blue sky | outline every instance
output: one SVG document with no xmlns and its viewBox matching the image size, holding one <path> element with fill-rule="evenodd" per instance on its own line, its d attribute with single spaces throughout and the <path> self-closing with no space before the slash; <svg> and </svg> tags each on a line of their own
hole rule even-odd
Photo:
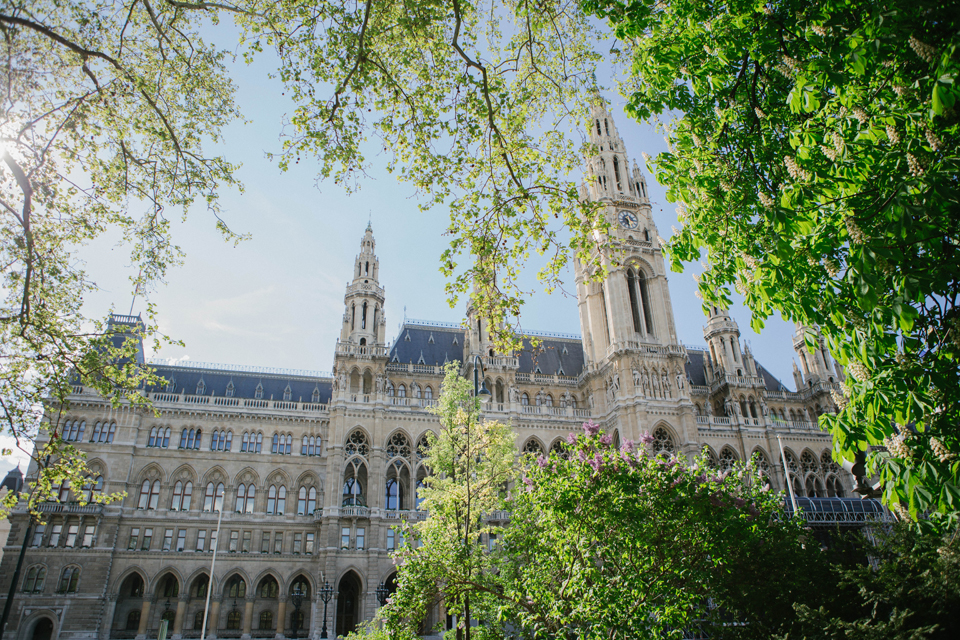
<svg viewBox="0 0 960 640">
<path fill-rule="evenodd" d="M 199 206 L 184 221 L 173 224 L 174 238 L 187 253 L 183 265 L 170 271 L 166 281 L 148 295 L 157 306 L 162 330 L 186 345 L 167 346 L 157 356 L 208 362 L 330 371 L 343 312 L 343 296 L 367 221 L 372 219 L 386 294 L 387 336 L 392 340 L 405 313 L 411 318 L 459 322 L 465 313 L 463 301 L 452 310 L 447 303 L 438 264 L 447 240 L 442 234 L 449 223 L 447 210 L 437 208 L 423 214 L 414 190 L 385 171 L 386 158 L 373 156 L 374 168 L 357 193 L 350 196 L 332 182 L 316 183 L 316 165 L 305 159 L 284 174 L 264 153 L 278 150 L 283 118 L 292 109 L 279 82 L 270 78 L 271 60 L 263 55 L 252 65 L 235 62 L 232 71 L 238 86 L 237 100 L 248 123 L 231 124 L 218 151 L 243 167 L 238 171 L 246 192 L 227 191 L 222 196 L 223 217 L 235 231 L 253 236 L 236 247 L 221 240 L 212 216 Z M 107 236 L 81 249 L 80 256 L 99 289 L 84 299 L 84 313 L 101 317 L 111 308 L 126 314 L 131 306 L 128 251 L 118 244 L 119 238 Z M 647 173 L 656 224 L 662 237 L 671 236 L 671 226 L 678 225 L 674 205 L 666 201 L 665 191 L 645 169 L 640 152 L 654 155 L 665 150 L 664 139 L 651 125 L 639 124 L 622 113 L 624 99 L 612 92 L 606 94 L 629 152 Z M 761 336 L 749 329 L 749 313 L 740 305 L 731 310 L 757 359 L 792 389 L 792 326 L 777 318 L 770 319 Z M 702 269 L 692 264 L 685 273 L 668 273 L 678 335 L 685 344 L 703 346 L 703 316 L 691 274 Z M 575 298 L 539 293 L 527 303 L 522 319 L 524 329 L 580 334 Z M 134 315 L 145 308 L 142 297 L 133 304 Z M 5 473 L 12 461 L 0 461 L 0 473 Z"/>
</svg>

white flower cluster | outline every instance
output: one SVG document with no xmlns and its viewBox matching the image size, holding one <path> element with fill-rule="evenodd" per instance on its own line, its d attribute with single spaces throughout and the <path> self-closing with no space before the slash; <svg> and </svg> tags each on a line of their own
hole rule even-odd
<svg viewBox="0 0 960 640">
<path fill-rule="evenodd" d="M 697 171 L 702 173 L 703 170 L 703 166 L 699 159 L 695 158 L 693 162 L 697 170 Z"/>
<path fill-rule="evenodd" d="M 852 242 L 859 244 L 864 244 L 868 239 L 866 235 L 859 227 L 853 217 L 849 215 L 845 217 L 845 225 Z"/>
<path fill-rule="evenodd" d="M 830 147 L 824 145 L 820 145 L 820 149 L 831 161 L 835 161 L 838 155 L 836 150 Z"/>
<path fill-rule="evenodd" d="M 749 254 L 741 253 L 742 258 L 749 268 L 753 269 L 757 268 L 758 264 L 759 264 L 755 258 Z"/>
<path fill-rule="evenodd" d="M 906 521 L 910 520 L 910 515 L 908 510 L 901 502 L 897 502 L 893 504 L 893 509 L 896 514 L 902 521 Z"/>
<path fill-rule="evenodd" d="M 695 147 L 700 147 L 702 143 L 700 138 L 695 134 L 692 134 L 692 139 L 694 143 Z"/>
<path fill-rule="evenodd" d="M 741 280 L 737 280 L 735 284 L 735 289 L 740 295 L 747 296 L 747 290 L 745 285 Z"/>
<path fill-rule="evenodd" d="M 831 139 L 833 147 L 835 150 L 842 153 L 845 147 L 845 142 L 842 135 L 837 130 L 832 133 Z"/>
<path fill-rule="evenodd" d="M 907 437 L 899 433 L 892 436 L 888 436 L 884 441 L 884 443 L 890 453 L 895 457 L 905 460 L 909 460 L 912 456 L 912 451 L 906 443 Z"/>
<path fill-rule="evenodd" d="M 667 241 L 660 236 L 658 235 L 657 237 L 658 243 L 662 246 L 666 245 L 667 243 Z"/>
<path fill-rule="evenodd" d="M 715 105 L 714 108 L 715 115 L 716 115 L 718 119 L 722 119 L 723 117 L 723 113 L 719 106 L 720 105 Z"/>
<path fill-rule="evenodd" d="M 895 126 L 890 124 L 886 125 L 886 133 L 889 140 L 894 144 L 899 144 L 900 138 Z"/>
<path fill-rule="evenodd" d="M 642 152 L 641 154 L 643 158 L 646 162 L 649 162 L 651 158 L 649 154 L 646 152 Z"/>
<path fill-rule="evenodd" d="M 847 365 L 847 369 L 854 377 L 857 381 L 864 382 L 870 378 L 870 374 L 867 368 L 860 362 L 854 360 Z"/>
<path fill-rule="evenodd" d="M 769 208 L 773 206 L 774 202 L 767 194 L 763 192 L 759 192 L 758 198 L 764 207 Z"/>
<path fill-rule="evenodd" d="M 866 111 L 859 107 L 858 107 L 853 110 L 853 116 L 862 124 L 867 124 L 869 120 L 869 116 Z"/>
<path fill-rule="evenodd" d="M 936 437 L 932 437 L 930 441 L 932 450 L 940 462 L 945 463 L 957 457 L 956 454 L 952 452 Z"/>
<path fill-rule="evenodd" d="M 898 83 L 893 85 L 893 89 L 895 93 L 896 93 L 898 97 L 904 97 L 910 93 L 910 87 Z"/>
<path fill-rule="evenodd" d="M 840 411 L 844 410 L 849 402 L 846 397 L 834 390 L 831 390 L 830 394 L 834 402 Z"/>
<path fill-rule="evenodd" d="M 932 64 L 936 61 L 937 51 L 935 47 L 924 43 L 918 40 L 915 36 L 911 36 L 909 40 L 909 44 L 916 54 L 925 61 Z"/>
<path fill-rule="evenodd" d="M 700 283 L 701 279 L 701 275 L 697 273 L 693 273 L 692 276 L 693 280 L 698 284 Z"/>
<path fill-rule="evenodd" d="M 877 259 L 876 264 L 885 275 L 890 276 L 895 275 L 895 268 L 885 259 L 881 256 L 878 256 Z"/>
<path fill-rule="evenodd" d="M 925 129 L 925 136 L 933 151 L 939 151 L 941 144 L 940 139 L 929 129 Z"/>
<path fill-rule="evenodd" d="M 819 36 L 824 37 L 829 33 L 829 29 L 821 25 L 814 25 L 810 27 L 812 31 Z"/>
<path fill-rule="evenodd" d="M 676 208 L 677 219 L 681 222 L 684 222 L 688 217 L 688 213 L 686 209 L 685 203 L 680 202 Z"/>
<path fill-rule="evenodd" d="M 918 159 L 910 153 L 907 153 L 907 158 L 908 168 L 911 175 L 915 177 L 919 177 L 923 175 L 924 171 L 924 168 Z"/>
<path fill-rule="evenodd" d="M 790 176 L 796 180 L 805 181 L 810 180 L 810 175 L 811 174 L 798 165 L 794 158 L 790 156 L 786 156 L 784 161 Z"/>
<path fill-rule="evenodd" d="M 729 182 L 725 180 L 721 180 L 720 183 L 721 187 L 723 191 L 728 192 L 732 190 L 732 186 Z"/>
<path fill-rule="evenodd" d="M 824 261 L 824 266 L 828 274 L 831 278 L 835 278 L 839 274 L 840 266 L 833 258 L 826 258 Z"/>
<path fill-rule="evenodd" d="M 755 113 L 759 119 L 766 119 L 766 115 L 759 107 L 755 107 L 754 109 Z"/>
</svg>

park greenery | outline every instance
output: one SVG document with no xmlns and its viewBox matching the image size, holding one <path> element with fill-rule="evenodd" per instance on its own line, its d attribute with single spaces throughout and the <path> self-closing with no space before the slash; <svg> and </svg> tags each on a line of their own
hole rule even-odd
<svg viewBox="0 0 960 640">
<path fill-rule="evenodd" d="M 876 526 L 866 532 L 812 531 L 783 511 L 784 495 L 770 489 L 764 470 L 752 461 L 723 470 L 711 467 L 706 454 L 692 461 L 677 455 L 651 455 L 646 434 L 640 443 L 620 442 L 593 422 L 584 423 L 582 433 L 570 433 L 562 452 L 518 456 L 509 426 L 483 420 L 470 383 L 459 377 L 456 365 L 448 365 L 437 412 L 442 426 L 424 455 L 429 472 L 422 507 L 430 513 L 426 520 L 405 525 L 404 544 L 393 556 L 398 567 L 397 588 L 375 619 L 351 636 L 357 639 L 412 638 L 422 631 L 429 610 L 440 602 L 459 621 L 449 638 L 672 638 L 692 629 L 713 638 L 755 639 L 809 637 L 866 640 L 876 638 L 951 638 L 959 629 L 952 613 L 960 602 L 960 541 L 955 533 L 921 533 L 912 526 Z"/>
<path fill-rule="evenodd" d="M 3 280 L 0 388 L 4 429 L 30 451 L 38 434 L 45 445 L 32 454 L 43 470 L 38 501 L 62 480 L 83 483 L 83 459 L 59 438 L 58 416 L 75 381 L 119 402 L 144 402 L 137 389 L 150 380 L 150 371 L 132 366 L 135 339 L 124 344 L 80 311 L 84 293 L 93 287 L 76 258 L 78 246 L 110 230 L 123 236 L 135 271 L 133 290 L 147 292 L 181 259 L 169 219 L 201 204 L 228 241 L 238 241 L 217 204 L 221 189 L 239 187 L 231 161 L 205 152 L 240 113 L 229 72 L 232 56 L 271 55 L 294 106 L 276 159 L 281 170 L 306 158 L 320 162 L 320 176 L 357 189 L 370 165 L 363 146 L 373 137 L 395 172 L 424 195 L 424 206 L 450 206 L 450 248 L 440 259 L 452 303 L 465 294 L 489 321 L 502 352 L 518 346 L 517 324 L 526 294 L 518 278 L 536 252 L 547 259 L 538 276 L 547 290 L 559 286 L 561 271 L 572 257 L 599 266 L 608 223 L 597 206 L 580 201 L 574 175 L 590 149 L 582 127 L 590 101 L 598 99 L 593 70 L 606 55 L 627 63 L 623 87 L 636 119 L 663 119 L 671 150 L 650 163 L 678 205 L 683 226 L 667 246 L 674 268 L 702 257 L 710 267 L 700 279 L 705 304 L 730 304 L 731 286 L 744 296 L 758 328 L 774 311 L 823 334 L 848 375 L 844 393 L 836 397 L 838 413 L 821 417 L 845 460 L 870 446 L 869 467 L 882 479 L 886 503 L 915 517 L 927 513 L 956 518 L 960 497 L 957 271 L 957 5 L 949 1 L 874 3 L 850 0 L 711 3 L 595 0 L 406 1 L 397 3 L 138 0 L 5 0 L 0 7 L 4 91 L 0 111 Z M 241 44 L 217 45 L 203 37 L 205 26 L 224 19 L 235 22 Z M 52 408 L 50 424 L 39 425 L 44 397 Z M 151 307 L 142 334 L 158 335 Z"/>
</svg>

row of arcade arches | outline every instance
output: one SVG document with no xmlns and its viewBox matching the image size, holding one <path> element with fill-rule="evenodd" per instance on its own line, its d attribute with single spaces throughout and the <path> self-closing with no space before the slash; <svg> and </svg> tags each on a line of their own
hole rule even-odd
<svg viewBox="0 0 960 640">
<path fill-rule="evenodd" d="M 233 637 L 244 634 L 254 638 L 272 638 L 279 634 L 290 636 L 296 631 L 301 638 L 315 636 L 313 625 L 323 625 L 323 604 L 317 596 L 316 587 L 306 573 L 299 572 L 285 580 L 270 570 L 251 580 L 240 570 L 231 570 L 220 584 L 214 584 L 207 624 L 207 634 L 215 633 L 220 637 Z M 185 580 L 173 569 L 166 569 L 149 584 L 140 569 L 132 569 L 119 581 L 112 627 L 114 636 L 146 635 L 156 637 L 162 621 L 167 620 L 169 633 L 203 638 L 205 604 L 210 586 L 208 572 L 201 571 Z M 332 599 L 329 603 L 327 625 L 339 637 L 351 633 L 364 618 L 365 583 L 358 571 L 350 569 L 337 578 Z M 391 593 L 396 589 L 396 572 L 384 578 L 384 584 Z M 294 607 L 291 596 L 297 589 L 304 595 L 299 610 Z M 50 640 L 42 638 L 27 637 L 31 640 Z"/>
</svg>

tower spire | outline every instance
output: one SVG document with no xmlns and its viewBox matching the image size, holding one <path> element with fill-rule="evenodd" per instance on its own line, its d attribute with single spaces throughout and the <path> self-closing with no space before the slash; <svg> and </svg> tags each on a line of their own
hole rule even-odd
<svg viewBox="0 0 960 640">
<path fill-rule="evenodd" d="M 340 341 L 362 345 L 382 345 L 385 341 L 385 319 L 383 311 L 385 292 L 379 283 L 379 261 L 375 252 L 375 240 L 372 228 L 372 222 L 369 222 L 360 243 L 360 251 L 355 260 L 352 280 L 347 286 L 345 296 L 345 309 Z"/>
</svg>

